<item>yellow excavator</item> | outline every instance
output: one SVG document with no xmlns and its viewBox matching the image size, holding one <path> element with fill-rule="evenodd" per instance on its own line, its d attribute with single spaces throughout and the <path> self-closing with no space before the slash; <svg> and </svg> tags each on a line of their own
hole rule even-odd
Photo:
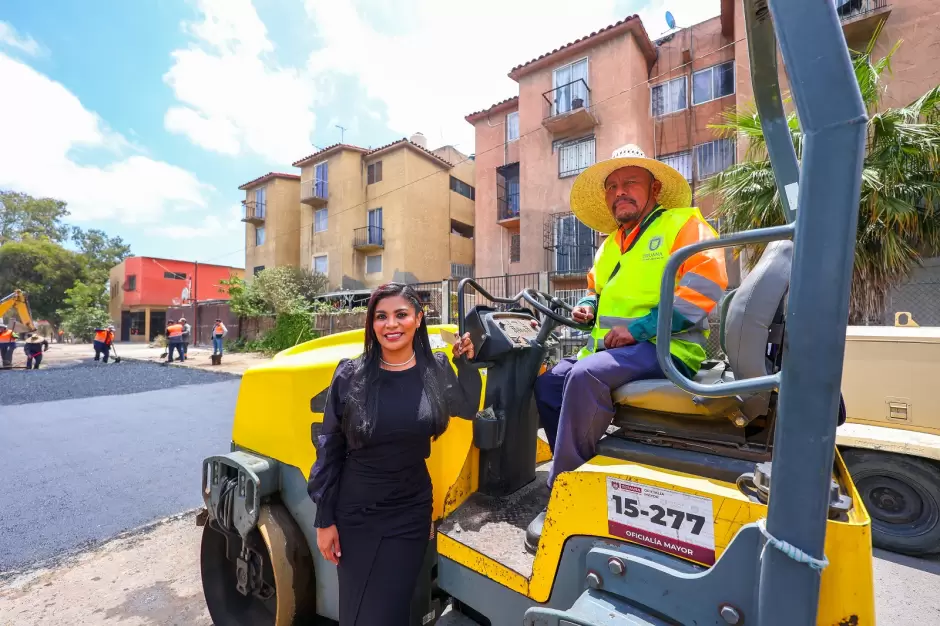
<svg viewBox="0 0 940 626">
<path fill-rule="evenodd" d="M 37 329 L 33 321 L 26 294 L 20 290 L 16 289 L 10 294 L 0 299 L 0 321 L 12 309 L 16 311 L 18 315 L 20 323 L 30 332 L 35 332 Z M 15 321 L 10 324 L 10 329 L 15 331 Z"/>
<path fill-rule="evenodd" d="M 431 338 L 439 351 L 448 347 L 440 333 L 469 332 L 486 385 L 475 420 L 455 420 L 433 445 L 428 465 L 433 484 L 436 531 L 428 543 L 426 564 L 412 598 L 412 625 L 436 624 L 448 606 L 447 623 L 542 626 L 711 625 L 809 626 L 868 626 L 875 623 L 870 517 L 835 446 L 867 116 L 833 2 L 813 0 L 744 0 L 753 87 L 787 225 L 737 233 L 677 250 L 670 258 L 662 282 L 658 336 L 669 336 L 676 272 L 688 257 L 708 248 L 767 244 L 755 268 L 720 305 L 721 341 L 728 361 L 708 364 L 690 380 L 673 365 L 667 341 L 657 344 L 657 355 L 667 379 L 629 383 L 612 394 L 618 413 L 596 456 L 575 471 L 560 473 L 549 491 L 542 476 L 551 453 L 540 439 L 531 392 L 561 325 L 579 329 L 564 301 L 530 289 L 506 299 L 491 296 L 470 278 L 458 285 L 459 326 L 432 327 Z M 338 618 L 338 570 L 316 550 L 315 506 L 305 490 L 330 381 L 339 360 L 362 353 L 362 330 L 325 337 L 295 347 L 244 373 L 235 412 L 229 451 L 203 459 L 201 573 L 208 611 L 217 626 L 335 623 Z M 802 163 L 798 162 L 788 128 L 778 81 L 778 40 L 803 132 Z M 525 549 L 526 526 L 548 506 L 535 555 Z M 472 289 L 498 306 L 463 307 L 464 294 Z M 519 311 L 520 300 L 540 316 Z"/>
</svg>

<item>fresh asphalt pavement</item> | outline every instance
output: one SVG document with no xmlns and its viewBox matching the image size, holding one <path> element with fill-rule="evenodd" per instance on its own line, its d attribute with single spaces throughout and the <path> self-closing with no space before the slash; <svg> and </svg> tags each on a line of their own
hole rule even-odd
<svg viewBox="0 0 940 626">
<path fill-rule="evenodd" d="M 240 378 L 148 363 L 126 361 L 118 364 L 86 364 L 28 372 L 24 370 L 3 372 L 0 379 L 0 474 L 3 478 L 0 512 L 0 573 L 19 569 L 84 548 L 138 526 L 200 505 L 201 459 L 214 453 L 228 452 L 232 419 Z"/>
</svg>

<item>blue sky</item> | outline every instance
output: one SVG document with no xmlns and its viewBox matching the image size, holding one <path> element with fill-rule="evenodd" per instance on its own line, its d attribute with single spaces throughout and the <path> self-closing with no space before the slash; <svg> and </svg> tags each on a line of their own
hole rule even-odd
<svg viewBox="0 0 940 626">
<path fill-rule="evenodd" d="M 239 185 L 269 171 L 300 173 L 290 163 L 341 138 L 336 125 L 345 127 L 345 142 L 374 147 L 421 130 L 432 148 L 449 143 L 466 153 L 473 153 L 473 130 L 462 117 L 518 92 L 506 74 L 513 66 L 633 13 L 639 13 L 651 36 L 665 31 L 664 12 L 669 8 L 683 26 L 718 14 L 718 0 L 596 0 L 578 5 L 552 0 L 481 0 L 464 6 L 432 0 L 71 0 L 4 0 L 0 14 L 0 187 L 68 201 L 73 224 L 103 229 L 128 241 L 135 253 L 243 266 L 245 226 L 240 222 Z"/>
</svg>

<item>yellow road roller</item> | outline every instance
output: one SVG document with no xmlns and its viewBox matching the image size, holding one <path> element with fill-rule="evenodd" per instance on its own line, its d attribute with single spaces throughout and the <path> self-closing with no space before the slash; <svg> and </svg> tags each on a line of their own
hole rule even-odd
<svg viewBox="0 0 940 626">
<path fill-rule="evenodd" d="M 874 624 L 874 604 L 870 520 L 835 445 L 859 196 L 866 116 L 833 3 L 814 0 L 745 0 L 745 8 L 754 91 L 788 224 L 735 234 L 680 249 L 671 256 L 663 279 L 658 336 L 669 336 L 675 276 L 683 260 L 709 247 L 764 245 L 757 267 L 719 304 L 724 361 L 709 362 L 691 379 L 672 364 L 667 341 L 656 346 L 666 379 L 630 383 L 613 393 L 618 414 L 594 457 L 577 470 L 560 474 L 549 491 L 542 475 L 551 453 L 540 439 L 532 389 L 562 326 L 577 327 L 563 301 L 529 289 L 512 298 L 492 297 L 470 278 L 458 285 L 459 326 L 432 327 L 430 337 L 439 351 L 448 347 L 440 332 L 470 332 L 485 385 L 475 420 L 455 420 L 433 446 L 427 463 L 433 483 L 435 531 L 429 540 L 425 565 L 412 599 L 412 624 L 423 626 L 457 618 L 481 625 L 592 626 L 711 624 L 778 626 Z M 315 624 L 338 620 L 337 570 L 316 551 L 315 506 L 305 490 L 331 377 L 339 361 L 361 353 L 364 333 L 354 330 L 297 346 L 244 373 L 234 418 L 230 451 L 204 459 L 201 564 L 205 599 L 217 626 Z M 778 39 L 803 130 L 802 159 L 798 162 L 783 111 L 776 60 Z M 547 507 L 543 530 L 534 555 L 524 548 L 527 524 Z M 472 290 L 490 302 L 464 312 L 463 299 Z"/>
</svg>

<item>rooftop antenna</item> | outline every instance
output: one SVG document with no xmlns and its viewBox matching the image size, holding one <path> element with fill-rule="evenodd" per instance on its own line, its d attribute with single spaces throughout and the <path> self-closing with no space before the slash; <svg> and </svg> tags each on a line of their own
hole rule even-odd
<svg viewBox="0 0 940 626">
<path fill-rule="evenodd" d="M 341 142 L 339 143 L 344 143 L 344 135 L 346 128 L 343 127 L 339 125 L 335 125 L 335 127 L 341 130 Z"/>
</svg>

